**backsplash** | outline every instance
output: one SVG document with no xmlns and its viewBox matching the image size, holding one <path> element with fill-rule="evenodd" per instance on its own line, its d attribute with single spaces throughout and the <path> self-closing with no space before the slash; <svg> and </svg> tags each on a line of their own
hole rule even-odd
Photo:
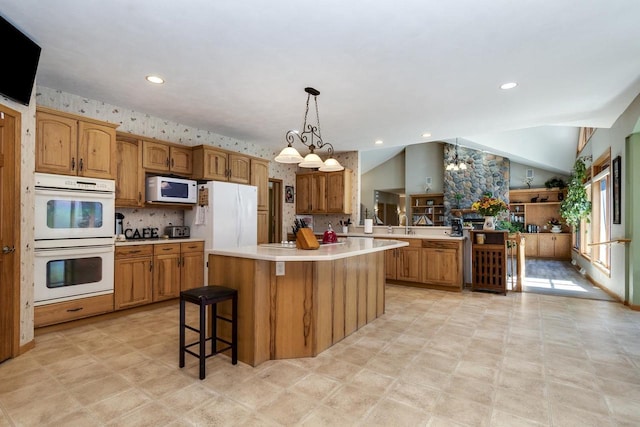
<svg viewBox="0 0 640 427">
<path fill-rule="evenodd" d="M 120 213 L 124 215 L 123 224 L 124 229 L 138 230 L 142 235 L 142 229 L 147 228 L 157 228 L 160 236 L 164 234 L 164 228 L 169 225 L 175 225 L 180 226 L 184 225 L 184 211 L 180 209 L 156 208 L 116 208 L 116 213 Z"/>
</svg>

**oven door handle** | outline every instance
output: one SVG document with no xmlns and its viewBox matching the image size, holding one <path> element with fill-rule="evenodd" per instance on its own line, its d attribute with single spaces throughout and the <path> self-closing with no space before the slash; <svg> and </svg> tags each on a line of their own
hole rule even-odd
<svg viewBox="0 0 640 427">
<path fill-rule="evenodd" d="M 83 194 L 87 196 L 87 197 L 108 199 L 111 198 L 115 199 L 115 192 L 108 191 L 94 190 L 89 189 L 85 190 L 62 189 L 58 188 L 40 187 L 35 187 L 35 195 L 45 195 L 54 196 L 67 195 L 70 197 L 77 197 L 78 194 Z"/>
<path fill-rule="evenodd" d="M 34 248 L 34 256 L 49 256 L 53 253 L 58 253 L 66 255 L 64 256 L 73 255 L 80 255 L 89 254 L 104 253 L 106 249 L 114 250 L 114 245 L 99 245 L 87 246 L 77 245 L 79 246 L 65 247 L 39 248 Z"/>
</svg>

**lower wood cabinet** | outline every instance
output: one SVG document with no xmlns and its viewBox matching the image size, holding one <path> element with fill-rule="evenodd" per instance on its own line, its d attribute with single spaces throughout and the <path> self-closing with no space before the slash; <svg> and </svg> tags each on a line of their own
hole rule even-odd
<svg viewBox="0 0 640 427">
<path fill-rule="evenodd" d="M 506 295 L 507 274 L 506 251 L 507 231 L 482 230 L 477 231 L 473 230 L 470 234 L 472 245 L 472 290 L 477 290 L 499 292 Z"/>
<path fill-rule="evenodd" d="M 538 257 L 561 259 L 571 259 L 571 234 L 567 233 L 541 233 L 538 237 Z"/>
<path fill-rule="evenodd" d="M 204 242 L 185 242 L 180 244 L 181 261 L 180 262 L 180 290 L 184 290 L 203 286 L 205 285 L 204 274 Z"/>
<path fill-rule="evenodd" d="M 422 285 L 440 289 L 461 291 L 463 287 L 463 240 L 446 240 L 413 238 L 411 239 L 393 239 L 408 242 L 410 246 L 391 250 L 385 251 L 385 276 L 390 282 Z"/>
<path fill-rule="evenodd" d="M 459 242 L 455 241 L 448 242 L 444 241 L 436 241 L 422 240 L 422 282 L 461 289 L 463 282 L 462 253 Z"/>
<path fill-rule="evenodd" d="M 558 259 L 566 260 L 571 258 L 571 244 L 572 242 L 570 233 L 529 233 L 524 234 L 525 242 L 525 257 L 534 257 Z"/>
<path fill-rule="evenodd" d="M 116 247 L 114 303 L 117 310 L 178 297 L 181 290 L 204 286 L 204 241 L 194 242 L 177 242 Z"/>
<path fill-rule="evenodd" d="M 418 239 L 393 239 L 408 242 L 410 246 L 401 248 L 385 251 L 386 275 L 386 279 L 411 282 L 421 282 L 421 241 Z"/>
<path fill-rule="evenodd" d="M 145 245 L 115 247 L 114 304 L 116 310 L 127 308 L 139 305 L 147 304 L 152 302 L 152 276 L 153 254 L 153 245 Z"/>
<path fill-rule="evenodd" d="M 34 308 L 34 326 L 39 327 L 51 325 L 111 312 L 114 310 L 114 294 L 103 295 L 38 306 Z"/>
</svg>

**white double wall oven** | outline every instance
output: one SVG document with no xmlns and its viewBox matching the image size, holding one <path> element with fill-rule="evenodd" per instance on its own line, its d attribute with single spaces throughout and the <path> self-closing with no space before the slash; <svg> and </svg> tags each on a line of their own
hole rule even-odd
<svg viewBox="0 0 640 427">
<path fill-rule="evenodd" d="M 35 306 L 104 294 L 113 293 L 114 283 L 115 182 L 110 180 L 36 173 L 35 195 L 34 290 Z"/>
</svg>

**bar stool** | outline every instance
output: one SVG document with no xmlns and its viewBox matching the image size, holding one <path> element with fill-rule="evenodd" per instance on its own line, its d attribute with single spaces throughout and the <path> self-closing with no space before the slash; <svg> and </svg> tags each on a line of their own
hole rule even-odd
<svg viewBox="0 0 640 427">
<path fill-rule="evenodd" d="M 202 381 L 205 377 L 205 363 L 206 359 L 221 352 L 231 349 L 232 353 L 232 364 L 237 364 L 237 308 L 238 294 L 237 290 L 220 286 L 205 286 L 186 290 L 180 292 L 180 347 L 179 368 L 185 367 L 185 352 L 199 358 L 199 377 Z M 199 330 L 185 323 L 185 302 L 189 302 L 199 306 Z M 216 328 L 216 318 L 231 323 L 232 335 L 230 342 L 218 336 Z M 231 319 L 221 316 L 217 314 L 217 303 L 232 300 L 232 315 Z M 185 345 L 185 335 L 186 329 L 199 333 L 199 340 Z M 206 310 L 207 306 L 211 306 L 211 316 L 210 320 L 211 336 L 206 337 Z M 211 341 L 211 351 L 208 355 L 205 350 L 206 341 Z M 193 352 L 188 348 L 199 344 L 199 353 Z M 228 346 L 216 350 L 218 340 Z"/>
</svg>

